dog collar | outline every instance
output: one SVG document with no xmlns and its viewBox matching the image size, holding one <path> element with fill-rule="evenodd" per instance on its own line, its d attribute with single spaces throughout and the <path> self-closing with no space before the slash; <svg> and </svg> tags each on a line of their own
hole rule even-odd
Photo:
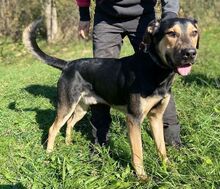
<svg viewBox="0 0 220 189">
<path fill-rule="evenodd" d="M 162 62 L 159 60 L 158 59 L 155 55 L 151 54 L 153 53 L 149 51 L 145 52 L 148 54 L 153 61 L 154 62 L 160 67 L 164 69 L 167 69 L 167 67 L 160 63 Z"/>
<path fill-rule="evenodd" d="M 168 65 L 166 66 L 160 62 L 162 61 L 160 59 L 157 54 L 156 56 L 155 53 L 153 53 L 150 47 L 151 47 L 150 44 L 144 43 L 143 41 L 140 43 L 139 50 L 149 55 L 150 57 L 153 61 L 154 62 L 161 68 L 165 69 L 169 69 L 170 67 L 172 70 L 172 67 Z"/>
</svg>

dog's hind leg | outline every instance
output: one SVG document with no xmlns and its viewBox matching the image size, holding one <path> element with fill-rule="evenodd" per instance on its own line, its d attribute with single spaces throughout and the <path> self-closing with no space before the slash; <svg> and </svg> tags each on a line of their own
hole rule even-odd
<svg viewBox="0 0 220 189">
<path fill-rule="evenodd" d="M 54 144 L 55 139 L 62 126 L 64 125 L 71 116 L 75 110 L 75 109 L 78 104 L 80 100 L 81 96 L 78 96 L 80 97 L 75 98 L 71 104 L 70 106 L 69 103 L 65 103 L 68 101 L 62 101 L 58 104 L 57 115 L 54 122 L 50 128 L 49 131 L 48 141 L 47 146 L 47 152 L 51 152 L 53 150 Z"/>
<path fill-rule="evenodd" d="M 88 108 L 88 105 L 87 105 L 80 101 L 78 105 L 76 106 L 75 110 L 72 115 L 67 122 L 66 135 L 65 141 L 67 145 L 71 144 L 72 142 L 72 137 L 71 135 L 72 129 L 76 123 L 82 119 L 87 112 Z"/>
</svg>

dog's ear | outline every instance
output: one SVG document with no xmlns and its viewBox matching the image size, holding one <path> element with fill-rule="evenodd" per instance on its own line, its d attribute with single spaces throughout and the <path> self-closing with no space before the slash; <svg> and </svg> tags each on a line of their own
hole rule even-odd
<svg viewBox="0 0 220 189">
<path fill-rule="evenodd" d="M 192 21 L 194 26 L 199 30 L 198 27 L 198 21 L 196 19 L 192 18 L 189 19 Z M 198 30 L 198 36 L 196 48 L 199 49 L 200 33 Z"/>
<path fill-rule="evenodd" d="M 143 38 L 143 42 L 146 44 L 150 44 L 151 42 L 152 37 L 156 32 L 158 30 L 159 26 L 160 25 L 158 20 L 154 19 L 156 20 L 151 21 L 148 25 Z"/>
<path fill-rule="evenodd" d="M 200 37 L 200 33 L 198 31 L 198 37 L 197 41 L 196 48 L 199 49 L 199 45 Z"/>
<path fill-rule="evenodd" d="M 197 29 L 198 27 L 198 23 L 197 19 L 190 17 L 187 18 L 193 23 L 193 24 Z"/>
<path fill-rule="evenodd" d="M 196 48 L 199 49 L 200 33 L 198 30 L 198 36 Z M 194 26 L 198 29 L 198 21 L 195 19 L 193 19 Z"/>
<path fill-rule="evenodd" d="M 198 21 L 195 19 L 192 20 L 194 24 L 196 27 L 197 29 L 198 27 Z"/>
<path fill-rule="evenodd" d="M 198 33 L 198 37 L 196 47 L 198 50 L 199 48 L 200 34 L 198 26 L 198 22 L 195 18 L 189 17 L 188 18 L 194 26 L 196 29 L 197 27 Z"/>
<path fill-rule="evenodd" d="M 158 19 L 154 19 L 156 20 L 153 20 L 148 24 L 147 29 L 148 33 L 152 34 L 153 35 L 157 30 L 159 28 L 160 22 Z"/>
<path fill-rule="evenodd" d="M 144 35 L 143 38 L 142 42 L 140 44 L 139 49 L 144 51 L 145 52 L 147 51 L 150 44 L 151 44 L 153 35 L 155 34 L 159 27 L 159 21 L 155 19 L 156 20 L 153 20 L 149 23 L 147 27 Z"/>
</svg>

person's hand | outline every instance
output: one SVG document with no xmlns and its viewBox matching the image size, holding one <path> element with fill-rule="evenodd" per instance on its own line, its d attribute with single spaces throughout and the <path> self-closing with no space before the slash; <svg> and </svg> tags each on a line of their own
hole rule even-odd
<svg viewBox="0 0 220 189">
<path fill-rule="evenodd" d="M 88 39 L 90 26 L 90 21 L 81 21 L 80 20 L 78 29 L 79 35 L 79 36 L 83 38 L 84 39 Z"/>
</svg>

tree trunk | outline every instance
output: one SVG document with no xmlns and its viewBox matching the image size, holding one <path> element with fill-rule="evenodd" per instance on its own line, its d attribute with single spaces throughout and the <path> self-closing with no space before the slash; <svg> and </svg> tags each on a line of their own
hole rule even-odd
<svg viewBox="0 0 220 189">
<path fill-rule="evenodd" d="M 58 26 L 57 13 L 56 9 L 55 0 L 46 0 L 45 11 L 46 22 L 47 36 L 47 41 L 50 43 L 52 43 L 56 41 L 58 37 Z"/>
<path fill-rule="evenodd" d="M 9 1 L 7 0 L 1 0 L 0 4 L 1 4 L 0 8 L 0 12 L 1 26 L 2 27 L 0 33 L 2 34 L 6 34 L 10 31 L 8 31 L 9 25 L 9 20 L 7 12 L 9 7 Z"/>
</svg>

